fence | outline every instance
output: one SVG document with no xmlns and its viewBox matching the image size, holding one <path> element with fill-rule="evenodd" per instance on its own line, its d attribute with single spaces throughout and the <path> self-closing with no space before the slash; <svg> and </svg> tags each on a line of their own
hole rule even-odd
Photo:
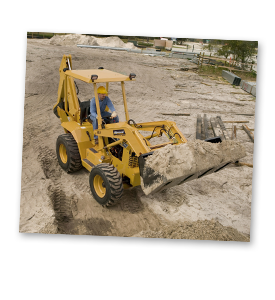
<svg viewBox="0 0 275 300">
<path fill-rule="evenodd" d="M 201 52 L 195 56 L 194 57 L 192 61 L 200 66 L 204 64 L 208 64 L 218 66 L 216 67 L 221 66 L 224 68 L 231 70 L 236 70 L 236 69 L 240 70 L 244 72 L 251 72 L 252 70 L 256 71 L 257 69 L 257 63 L 251 64 L 238 62 L 234 60 L 217 57 L 211 56 L 210 52 L 210 56 L 206 57 L 203 52 L 202 54 Z"/>
</svg>

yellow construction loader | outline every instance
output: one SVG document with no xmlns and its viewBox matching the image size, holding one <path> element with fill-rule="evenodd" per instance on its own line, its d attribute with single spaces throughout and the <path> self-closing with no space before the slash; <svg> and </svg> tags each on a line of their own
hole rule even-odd
<svg viewBox="0 0 275 300">
<path fill-rule="evenodd" d="M 232 157 L 228 160 L 224 157 L 219 164 L 207 165 L 206 169 L 190 169 L 192 174 L 185 172 L 172 178 L 167 178 L 146 164 L 146 160 L 159 150 L 166 147 L 177 147 L 188 142 L 174 122 L 165 120 L 156 122 L 137 123 L 129 117 L 126 99 L 125 82 L 134 81 L 136 76 L 133 72 L 126 76 L 103 68 L 84 70 L 73 70 L 71 55 L 64 55 L 59 69 L 60 77 L 57 102 L 52 110 L 60 120 L 65 133 L 59 136 L 56 143 L 57 157 L 60 165 L 66 172 L 71 173 L 85 167 L 90 173 L 89 181 L 92 194 L 96 201 L 103 206 L 115 205 L 121 197 L 124 189 L 141 185 L 146 194 L 156 192 L 209 174 L 218 171 L 232 162 Z M 104 84 L 108 92 L 110 83 L 116 84 L 120 83 L 125 112 L 125 121 L 116 123 L 104 121 L 101 116 L 98 96 L 97 92 L 98 84 Z M 89 117 L 90 101 L 79 102 L 76 90 L 75 79 L 91 84 L 93 88 L 98 118 L 98 129 L 93 131 L 93 125 Z M 166 142 L 152 145 L 149 140 L 162 136 L 167 138 Z M 98 143 L 95 142 L 94 135 L 98 135 Z M 216 138 L 214 142 L 220 141 Z M 239 157 L 234 157 L 235 161 Z"/>
</svg>

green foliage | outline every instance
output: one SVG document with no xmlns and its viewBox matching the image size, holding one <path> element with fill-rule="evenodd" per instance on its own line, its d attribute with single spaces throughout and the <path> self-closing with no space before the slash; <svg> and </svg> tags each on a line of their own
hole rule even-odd
<svg viewBox="0 0 275 300">
<path fill-rule="evenodd" d="M 208 43 L 208 44 L 203 46 L 203 50 L 205 50 L 212 51 L 213 49 L 214 48 L 212 43 Z"/>
<path fill-rule="evenodd" d="M 54 33 L 40 32 L 27 32 L 27 37 L 30 38 L 48 38 L 48 39 L 54 36 Z"/>
<path fill-rule="evenodd" d="M 217 52 L 219 56 L 224 56 L 227 60 L 227 57 L 231 54 L 231 50 L 228 44 L 227 44 L 223 46 L 217 51 L 219 52 Z"/>
<path fill-rule="evenodd" d="M 139 40 L 138 45 L 141 46 L 152 47 L 154 44 L 151 43 L 141 42 Z"/>
<path fill-rule="evenodd" d="M 251 77 L 252 75 L 255 79 L 257 76 L 257 72 L 255 70 L 251 70 Z"/>
<path fill-rule="evenodd" d="M 136 37 L 132 36 L 130 36 L 118 35 L 118 37 L 122 40 L 127 40 L 125 39 L 130 40 L 135 40 Z"/>
<path fill-rule="evenodd" d="M 208 43 L 209 44 L 207 44 L 203 46 L 203 50 L 206 50 L 213 53 L 217 53 L 218 52 L 220 47 L 222 46 L 220 45 L 224 45 L 224 40 L 218 40 L 210 39 Z M 224 55 L 227 59 L 227 56 L 230 54 L 225 53 L 223 54 L 217 54 L 220 55 Z"/>
<path fill-rule="evenodd" d="M 198 69 L 198 74 L 200 75 L 204 75 L 216 77 L 222 77 L 222 70 L 224 70 L 228 71 L 228 69 L 224 67 L 220 67 L 204 65 L 199 68 Z M 245 72 L 241 70 L 234 70 L 234 73 L 238 76 L 242 78 L 242 80 L 254 81 L 256 79 L 257 75 L 255 71 L 247 72 Z"/>
<path fill-rule="evenodd" d="M 218 45 L 224 45 L 224 40 L 219 39 L 211 40 L 213 39 L 209 40 L 209 45 L 213 45 L 211 46 Z"/>
<path fill-rule="evenodd" d="M 223 55 L 227 58 L 229 54 L 233 54 L 234 60 L 244 63 L 251 59 L 253 55 L 257 54 L 257 50 L 255 49 L 259 46 L 257 41 L 249 41 L 229 40 L 231 41 L 226 41 L 225 45 L 221 47 L 221 48 L 218 52 L 219 55 Z"/>
</svg>

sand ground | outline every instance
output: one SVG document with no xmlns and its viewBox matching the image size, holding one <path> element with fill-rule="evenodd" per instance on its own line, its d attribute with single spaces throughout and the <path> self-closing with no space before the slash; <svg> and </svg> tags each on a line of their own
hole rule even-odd
<svg viewBox="0 0 275 300">
<path fill-rule="evenodd" d="M 234 87 L 221 78 L 217 79 L 196 74 L 195 65 L 187 60 L 164 57 L 156 57 L 123 51 L 79 48 L 74 45 L 57 45 L 45 40 L 28 40 L 26 59 L 26 79 L 24 121 L 24 133 L 22 167 L 22 185 L 20 215 L 20 232 L 83 234 L 92 235 L 126 236 L 227 240 L 249 241 L 250 229 L 253 168 L 233 165 L 219 172 L 157 194 L 146 196 L 139 186 L 125 191 L 119 205 L 107 209 L 102 207 L 93 199 L 89 186 L 89 173 L 85 168 L 74 174 L 66 174 L 58 164 L 55 152 L 56 137 L 64 133 L 59 120 L 53 113 L 52 109 L 57 100 L 57 93 L 59 82 L 59 67 L 63 54 L 72 54 L 73 69 L 92 69 L 101 67 L 125 74 L 133 72 L 137 75 L 135 82 L 126 82 L 127 101 L 130 117 L 137 122 L 159 121 L 167 119 L 176 122 L 178 127 L 188 140 L 195 140 L 197 114 L 205 114 L 209 117 L 220 115 L 223 121 L 248 121 L 248 128 L 254 129 L 255 98 L 238 87 Z M 253 144 L 245 132 L 241 129 L 241 125 L 237 124 L 237 138 L 245 147 L 247 155 L 242 162 L 253 163 Z M 110 84 L 110 96 L 122 121 L 124 117 L 123 103 L 119 84 Z M 91 99 L 93 94 L 92 86 L 77 81 L 80 90 L 79 99 L 85 101 Z M 190 116 L 175 116 L 176 113 L 190 113 Z M 190 67 L 189 71 L 180 71 L 181 66 Z M 226 123 L 230 135 L 232 124 Z"/>
</svg>

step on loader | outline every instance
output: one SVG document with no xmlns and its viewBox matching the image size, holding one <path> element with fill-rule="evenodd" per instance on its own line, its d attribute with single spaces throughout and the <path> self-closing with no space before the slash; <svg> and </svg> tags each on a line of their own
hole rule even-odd
<svg viewBox="0 0 275 300">
<path fill-rule="evenodd" d="M 204 153 L 207 164 L 196 161 L 196 155 L 191 155 L 190 145 L 175 123 L 169 120 L 153 122 L 137 123 L 129 117 L 126 99 L 125 82 L 134 81 L 136 76 L 133 72 L 126 76 L 103 68 L 84 70 L 73 70 L 71 55 L 64 55 L 59 70 L 60 78 L 57 103 L 53 106 L 53 111 L 60 120 L 65 133 L 59 136 L 56 143 L 56 151 L 59 164 L 68 173 L 76 172 L 83 167 L 90 171 L 89 182 L 91 191 L 95 200 L 104 207 L 115 205 L 121 197 L 124 189 L 141 185 L 146 195 L 195 179 L 200 178 L 211 173 L 216 172 L 245 155 L 243 151 L 237 151 L 238 155 L 232 155 L 230 151 L 223 155 L 222 151 L 219 151 L 219 159 L 207 160 L 207 153 Z M 106 122 L 101 118 L 99 100 L 97 92 L 97 85 L 105 85 L 108 93 L 109 83 L 114 84 L 120 83 L 121 87 L 126 121 L 116 123 Z M 161 157 L 161 152 L 171 148 L 178 156 L 182 152 L 185 158 L 191 157 L 187 162 L 177 162 L 177 171 L 174 177 L 171 171 L 166 174 L 163 170 L 158 170 L 152 162 L 156 156 Z M 98 129 L 94 130 L 93 125 L 89 116 L 90 101 L 80 102 L 77 95 L 75 80 L 80 80 L 91 85 L 94 93 L 98 118 Z M 217 143 L 223 144 L 221 138 L 217 137 L 206 142 L 200 141 L 202 143 L 210 144 L 217 150 Z M 161 137 L 166 137 L 167 141 L 155 145 L 150 142 Z M 95 139 L 94 135 L 98 135 L 98 143 Z M 210 151 L 209 144 L 206 148 Z"/>
</svg>

